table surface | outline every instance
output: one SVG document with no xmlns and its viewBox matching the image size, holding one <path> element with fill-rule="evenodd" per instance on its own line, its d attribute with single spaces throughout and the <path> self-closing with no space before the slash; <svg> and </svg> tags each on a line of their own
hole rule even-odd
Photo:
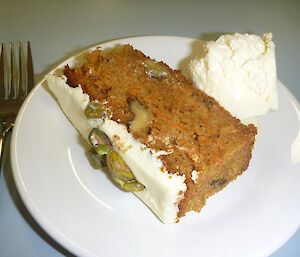
<svg viewBox="0 0 300 257">
<path fill-rule="evenodd" d="M 74 0 L 56 1 L 30 1 L 2 0 L 0 10 L 0 41 L 6 43 L 13 41 L 25 41 L 30 40 L 32 46 L 35 69 L 35 78 L 37 82 L 42 76 L 66 56 L 83 48 L 95 43 L 117 38 L 139 35 L 171 35 L 205 39 L 215 39 L 220 33 L 241 32 L 249 32 L 261 35 L 265 32 L 272 32 L 276 46 L 276 55 L 278 78 L 283 82 L 299 101 L 300 99 L 299 75 L 300 59 L 300 1 L 296 0 L 268 1 L 233 1 L 217 1 L 213 0 L 201 1 L 191 0 L 179 1 L 175 0 L 169 1 L 114 0 L 108 1 L 94 0 L 84 1 Z M 17 192 L 12 176 L 7 144 L 5 148 L 5 156 L 0 181 L 0 256 L 51 256 L 73 256 L 46 234 L 34 220 L 26 209 Z M 289 241 L 274 253 L 271 257 L 300 256 L 300 230 L 298 230 Z"/>
</svg>

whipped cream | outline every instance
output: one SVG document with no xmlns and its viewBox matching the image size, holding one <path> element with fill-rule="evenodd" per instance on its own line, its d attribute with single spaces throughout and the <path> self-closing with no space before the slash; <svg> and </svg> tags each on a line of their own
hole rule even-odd
<svg viewBox="0 0 300 257">
<path fill-rule="evenodd" d="M 213 97 L 226 109 L 234 116 L 244 121 L 250 118 L 263 115 L 270 111 L 278 110 L 278 100 L 276 88 L 276 75 L 275 46 L 272 41 L 272 33 L 264 34 L 262 38 L 256 35 L 242 34 L 236 33 L 232 35 L 223 35 L 215 41 L 206 42 L 206 54 L 204 58 L 199 57 L 192 60 L 189 65 L 189 71 L 192 79 L 198 88 L 204 91 L 209 95 Z"/>
<path fill-rule="evenodd" d="M 89 96 L 83 92 L 80 86 L 73 88 L 66 84 L 66 77 L 62 76 L 60 77 L 53 75 L 47 75 L 46 78 L 49 87 L 57 99 L 63 111 L 83 137 L 88 141 L 88 135 L 92 128 L 96 127 L 102 130 L 110 139 L 113 145 L 115 151 L 117 151 L 132 171 L 137 180 L 145 186 L 145 190 L 135 193 L 159 218 L 164 223 L 175 223 L 177 220 L 177 214 L 179 210 L 178 204 L 183 197 L 187 188 L 185 182 L 185 175 L 181 176 L 176 174 L 170 174 L 165 170 L 161 161 L 158 157 L 161 153 L 155 152 L 135 139 L 127 130 L 125 126 L 107 118 L 103 119 L 87 119 L 84 114 L 84 110 L 90 101 Z"/>
</svg>

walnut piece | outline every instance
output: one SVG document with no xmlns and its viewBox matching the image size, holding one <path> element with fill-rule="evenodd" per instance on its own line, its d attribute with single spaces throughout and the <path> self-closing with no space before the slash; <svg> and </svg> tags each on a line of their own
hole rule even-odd
<svg viewBox="0 0 300 257">
<path fill-rule="evenodd" d="M 136 133 L 141 132 L 145 130 L 149 124 L 151 120 L 151 115 L 149 111 L 142 105 L 136 100 L 134 100 L 130 102 L 130 109 L 135 116 L 134 117 L 130 124 L 130 131 L 134 133 Z"/>
</svg>

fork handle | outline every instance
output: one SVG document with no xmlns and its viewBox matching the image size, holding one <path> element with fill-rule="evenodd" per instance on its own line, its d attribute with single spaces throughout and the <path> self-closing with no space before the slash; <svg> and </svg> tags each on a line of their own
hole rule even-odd
<svg viewBox="0 0 300 257">
<path fill-rule="evenodd" d="M 3 156 L 3 152 L 5 140 L 5 138 L 9 131 L 12 129 L 13 125 L 13 124 L 8 125 L 10 126 L 5 126 L 0 132 L 0 173 L 1 175 L 2 162 Z"/>
</svg>

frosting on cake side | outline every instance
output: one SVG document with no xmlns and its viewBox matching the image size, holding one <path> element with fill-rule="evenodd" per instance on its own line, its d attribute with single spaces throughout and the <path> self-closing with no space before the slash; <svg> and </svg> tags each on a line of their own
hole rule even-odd
<svg viewBox="0 0 300 257">
<path fill-rule="evenodd" d="M 46 78 L 49 87 L 57 99 L 63 111 L 74 126 L 87 141 L 89 133 L 93 128 L 98 128 L 106 134 L 112 142 L 114 150 L 120 155 L 132 171 L 137 180 L 145 186 L 145 190 L 135 193 L 159 218 L 164 223 L 175 223 L 178 219 L 177 214 L 179 210 L 178 204 L 183 197 L 186 190 L 185 175 L 172 174 L 168 173 L 164 168 L 162 163 L 158 156 L 165 153 L 154 151 L 138 141 L 127 130 L 126 126 L 118 123 L 112 120 L 107 117 L 103 119 L 96 118 L 94 119 L 89 119 L 83 114 L 86 107 L 90 102 L 90 97 L 82 91 L 80 86 L 73 88 L 68 85 L 64 76 L 47 75 Z"/>
</svg>

